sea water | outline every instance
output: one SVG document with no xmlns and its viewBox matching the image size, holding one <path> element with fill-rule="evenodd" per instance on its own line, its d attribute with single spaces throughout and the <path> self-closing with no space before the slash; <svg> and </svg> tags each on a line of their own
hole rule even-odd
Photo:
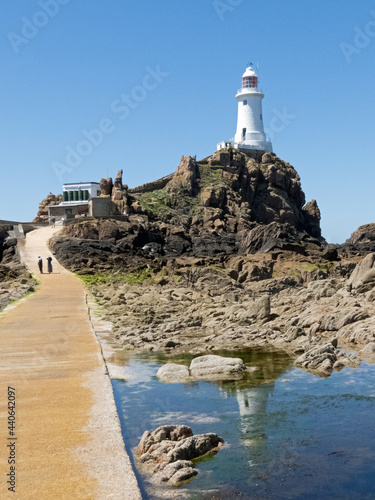
<svg viewBox="0 0 375 500">
<path fill-rule="evenodd" d="M 137 355 L 127 361 L 127 370 L 134 377 L 127 381 L 112 381 L 126 447 L 137 468 L 144 498 L 233 499 L 365 499 L 375 499 L 375 366 L 364 363 L 355 370 L 347 368 L 326 378 L 321 378 L 294 367 L 292 361 L 285 353 L 259 350 L 231 352 L 215 352 L 220 355 L 241 357 L 247 365 L 257 369 L 240 380 L 224 381 L 197 381 L 173 384 L 159 382 L 156 376 L 157 369 L 166 362 L 189 363 L 193 356 L 168 357 L 163 354 Z M 199 474 L 190 481 L 179 488 L 164 487 L 159 488 L 151 484 L 139 465 L 135 456 L 135 449 L 144 431 L 168 424 L 184 424 L 190 426 L 195 434 L 214 432 L 224 439 L 225 445 L 217 454 L 194 462 Z"/>
</svg>

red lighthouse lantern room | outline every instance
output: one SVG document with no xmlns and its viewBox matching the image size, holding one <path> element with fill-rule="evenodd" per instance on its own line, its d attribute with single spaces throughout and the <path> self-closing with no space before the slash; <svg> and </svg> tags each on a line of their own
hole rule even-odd
<svg viewBox="0 0 375 500">
<path fill-rule="evenodd" d="M 246 71 L 243 76 L 243 83 L 242 88 L 245 89 L 254 89 L 256 90 L 258 86 L 258 78 L 255 72 L 251 66 L 246 69 Z"/>
</svg>

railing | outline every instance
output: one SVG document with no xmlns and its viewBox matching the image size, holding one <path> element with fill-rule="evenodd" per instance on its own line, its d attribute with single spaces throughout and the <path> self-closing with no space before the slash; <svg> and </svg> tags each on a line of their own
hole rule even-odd
<svg viewBox="0 0 375 500">
<path fill-rule="evenodd" d="M 262 90 L 258 88 L 252 87 L 246 87 L 244 88 L 238 89 L 237 94 L 242 93 L 252 93 L 250 92 L 258 93 L 262 93 Z"/>
</svg>

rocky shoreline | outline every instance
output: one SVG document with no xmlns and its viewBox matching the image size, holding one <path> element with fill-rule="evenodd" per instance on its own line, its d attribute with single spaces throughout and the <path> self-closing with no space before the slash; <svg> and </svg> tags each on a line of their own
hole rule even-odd
<svg viewBox="0 0 375 500">
<path fill-rule="evenodd" d="M 366 266 L 366 259 L 355 268 L 354 274 L 359 275 L 357 279 L 334 278 L 312 281 L 302 285 L 287 277 L 262 280 L 242 289 L 238 288 L 232 278 L 226 276 L 219 279 L 220 273 L 213 269 L 196 271 L 202 276 L 194 283 L 182 277 L 177 284 L 151 284 L 133 285 L 111 280 L 104 284 L 89 286 L 102 310 L 103 318 L 113 324 L 114 341 L 126 350 L 147 351 L 164 351 L 173 354 L 188 352 L 194 354 L 205 354 L 224 349 L 229 350 L 257 347 L 282 349 L 296 359 L 305 353 L 310 353 L 309 358 L 300 360 L 297 365 L 326 376 L 334 369 L 340 370 L 345 366 L 358 367 L 361 359 L 372 360 L 370 348 L 363 352 L 365 347 L 375 342 L 375 305 L 372 300 L 372 285 L 367 285 L 363 291 L 360 284 L 366 280 L 363 270 Z M 341 350 L 358 351 L 357 355 L 343 355 Z"/>
<path fill-rule="evenodd" d="M 103 310 L 103 318 L 112 323 L 115 342 L 126 350 L 180 352 L 206 354 L 221 349 L 235 350 L 250 347 L 270 347 L 284 350 L 296 359 L 305 354 L 299 364 L 324 376 L 345 366 L 355 366 L 364 358 L 360 351 L 375 340 L 375 257 L 375 224 L 362 225 L 344 245 L 327 245 L 320 231 L 320 212 L 315 199 L 306 204 L 298 174 L 290 164 L 269 153 L 254 158 L 240 151 L 222 150 L 199 162 L 193 157 L 183 157 L 177 171 L 157 190 L 154 185 L 130 190 L 122 182 L 122 171 L 117 175 L 114 186 L 111 179 L 101 179 L 102 195 L 125 207 L 129 215 L 115 219 L 96 219 L 79 221 L 65 228 L 51 240 L 51 248 L 58 260 L 67 268 L 80 275 Z M 345 350 L 358 351 L 357 355 L 343 355 Z"/>
<path fill-rule="evenodd" d="M 17 245 L 17 239 L 10 234 L 11 226 L 0 225 L 0 311 L 13 302 L 20 299 L 27 294 L 34 292 L 38 282 L 20 261 Z"/>
</svg>

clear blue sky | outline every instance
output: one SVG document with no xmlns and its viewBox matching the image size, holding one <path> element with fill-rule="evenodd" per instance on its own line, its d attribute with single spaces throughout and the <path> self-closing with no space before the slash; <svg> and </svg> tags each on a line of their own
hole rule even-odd
<svg viewBox="0 0 375 500">
<path fill-rule="evenodd" d="M 217 142 L 234 137 L 237 113 L 236 91 L 241 85 L 241 76 L 248 62 L 259 63 L 261 85 L 265 94 L 263 109 L 265 127 L 271 132 L 274 152 L 293 165 L 300 174 L 307 201 L 315 197 L 321 210 L 323 234 L 329 242 L 343 242 L 358 226 L 375 220 L 374 172 L 375 60 L 375 0 L 287 0 L 162 0 L 18 0 L 7 3 L 0 16 L 1 104 L 0 127 L 1 219 L 31 220 L 37 213 L 38 203 L 50 192 L 59 193 L 63 182 L 94 181 L 123 169 L 125 183 L 132 187 L 175 171 L 182 155 L 197 155 L 198 160 L 214 152 Z M 81 150 L 87 155 L 63 173 L 60 164 L 66 164 L 67 147 L 75 148 L 85 139 L 83 130 L 89 131 L 100 126 L 107 132 L 94 138 L 97 146 Z M 275 119 L 281 112 L 285 123 Z"/>
</svg>

